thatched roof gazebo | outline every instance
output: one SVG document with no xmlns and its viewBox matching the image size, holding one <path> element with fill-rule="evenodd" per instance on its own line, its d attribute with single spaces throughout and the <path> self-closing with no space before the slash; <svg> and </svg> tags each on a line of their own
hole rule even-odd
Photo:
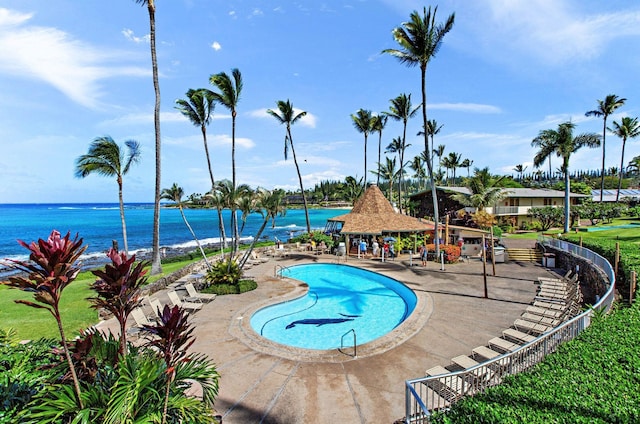
<svg viewBox="0 0 640 424">
<path fill-rule="evenodd" d="M 355 204 L 353 208 L 349 213 L 331 218 L 327 221 L 335 225 L 341 223 L 343 224 L 339 234 L 352 235 L 373 235 L 426 232 L 434 229 L 433 225 L 416 218 L 401 214 L 395 211 L 393 207 L 380 190 L 377 185 L 371 185 Z"/>
</svg>

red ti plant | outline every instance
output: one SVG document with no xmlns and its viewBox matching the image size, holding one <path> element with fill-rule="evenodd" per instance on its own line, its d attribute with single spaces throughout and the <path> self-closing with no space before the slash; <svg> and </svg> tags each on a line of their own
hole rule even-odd
<svg viewBox="0 0 640 424">
<path fill-rule="evenodd" d="M 11 267 L 24 273 L 25 275 L 13 276 L 1 283 L 9 286 L 33 293 L 35 302 L 24 300 L 15 300 L 15 302 L 36 308 L 46 309 L 51 313 L 57 322 L 62 344 L 74 383 L 78 406 L 83 409 L 79 383 L 70 354 L 62 323 L 59 307 L 62 290 L 75 280 L 80 270 L 77 261 L 86 248 L 82 246 L 83 239 L 79 239 L 77 234 L 72 241 L 68 232 L 62 239 L 58 230 L 53 230 L 47 240 L 40 239 L 36 242 L 28 244 L 21 240 L 17 242 L 30 251 L 29 261 L 9 260 Z"/>
<path fill-rule="evenodd" d="M 126 332 L 125 328 L 127 319 L 131 312 L 140 305 L 140 288 L 146 284 L 147 280 L 145 267 L 150 263 L 146 261 L 140 262 L 134 266 L 135 260 L 135 254 L 128 258 L 125 252 L 120 253 L 114 249 L 110 249 L 107 254 L 112 263 L 106 265 L 104 270 L 95 270 L 91 272 L 99 278 L 92 284 L 91 289 L 97 293 L 97 297 L 88 298 L 96 309 L 102 308 L 112 313 L 119 323 L 120 327 L 120 353 L 124 354 L 126 350 Z"/>
<path fill-rule="evenodd" d="M 157 325 L 144 325 L 143 330 L 153 337 L 149 340 L 149 345 L 156 348 L 159 354 L 165 362 L 167 369 L 167 380 L 162 422 L 164 424 L 166 421 L 168 406 L 170 387 L 175 375 L 175 366 L 181 361 L 188 361 L 187 355 L 187 351 L 195 340 L 192 336 L 193 329 L 187 320 L 187 312 L 177 306 L 171 307 L 165 305 Z"/>
</svg>

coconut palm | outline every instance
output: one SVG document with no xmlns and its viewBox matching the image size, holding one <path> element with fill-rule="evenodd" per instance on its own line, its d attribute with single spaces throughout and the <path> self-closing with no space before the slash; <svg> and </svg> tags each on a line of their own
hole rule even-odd
<svg viewBox="0 0 640 424">
<path fill-rule="evenodd" d="M 424 186 L 424 182 L 426 175 L 424 167 L 424 163 L 422 155 L 416 155 L 413 159 L 409 164 L 409 166 L 414 172 L 414 176 L 418 179 L 420 191 Z"/>
<path fill-rule="evenodd" d="M 399 176 L 398 189 L 399 207 L 401 213 L 403 209 L 403 196 L 402 196 L 404 165 L 404 153 L 407 147 L 411 146 L 411 144 L 406 144 L 401 137 L 397 137 L 391 140 L 393 141 L 386 147 L 385 153 L 397 153 L 399 162 Z"/>
<path fill-rule="evenodd" d="M 393 188 L 394 180 L 398 175 L 398 170 L 396 167 L 396 157 L 392 158 L 386 157 L 385 164 L 380 167 L 380 177 L 385 181 L 389 181 L 389 189 L 387 195 L 390 202 L 394 201 L 393 200 Z"/>
<path fill-rule="evenodd" d="M 163 189 L 161 195 L 161 199 L 173 201 L 179 209 L 182 218 L 184 222 L 195 241 L 208 269 L 211 270 L 211 267 L 209 263 L 203 248 L 200 243 L 187 219 L 183 209 L 183 203 L 182 198 L 184 195 L 184 190 L 177 183 L 173 183 L 172 187 Z"/>
<path fill-rule="evenodd" d="M 380 114 L 374 117 L 373 131 L 377 131 L 379 136 L 378 147 L 378 160 L 377 180 L 376 184 L 379 186 L 380 182 L 379 178 L 380 172 L 380 168 L 379 168 L 381 161 L 381 149 L 382 133 L 386 125 L 389 117 L 385 114 Z"/>
<path fill-rule="evenodd" d="M 362 184 L 364 177 L 359 180 L 352 176 L 347 176 L 341 191 L 341 193 L 344 199 L 354 204 L 357 199 L 363 194 L 364 190 Z"/>
<path fill-rule="evenodd" d="M 552 166 L 551 159 L 553 151 L 550 145 L 550 141 L 546 139 L 537 137 L 532 140 L 531 145 L 533 147 L 537 147 L 540 149 L 538 153 L 539 154 L 543 152 L 549 153 L 546 155 L 546 159 L 548 159 L 549 167 L 549 179 L 553 175 L 552 170 Z M 535 167 L 538 168 L 544 163 L 544 160 L 537 165 L 534 164 Z M 541 176 L 543 175 L 539 174 Z"/>
<path fill-rule="evenodd" d="M 593 133 L 584 133 L 574 137 L 572 132 L 576 125 L 570 121 L 559 124 L 558 129 L 554 130 L 550 129 L 541 131 L 534 141 L 538 145 L 542 145 L 549 146 L 537 153 L 534 159 L 534 165 L 539 166 L 545 161 L 548 156 L 555 153 L 557 156 L 561 157 L 563 161 L 561 169 L 564 176 L 565 183 L 564 216 L 564 231 L 566 234 L 569 230 L 570 216 L 570 190 L 569 163 L 571 154 L 583 147 L 598 147 L 600 144 L 600 136 Z"/>
<path fill-rule="evenodd" d="M 432 10 L 430 6 L 428 10 L 424 7 L 422 17 L 418 11 L 411 12 L 410 21 L 394 29 L 392 33 L 396 42 L 400 45 L 400 49 L 387 49 L 383 51 L 396 57 L 404 64 L 410 67 L 419 66 L 421 77 L 422 112 L 424 135 L 424 151 L 430 154 L 427 130 L 428 123 L 427 114 L 426 73 L 428 64 L 438 51 L 446 34 L 452 29 L 456 14 L 451 14 L 444 24 L 436 22 L 437 6 Z M 434 181 L 432 161 L 429 154 L 427 164 L 430 179 L 434 211 L 434 233 L 438 236 L 439 216 L 437 190 Z M 436 242 L 436 258 L 439 254 L 439 244 Z"/>
<path fill-rule="evenodd" d="M 306 223 L 308 233 L 311 233 L 311 228 L 308 210 L 308 207 L 299 166 L 296 157 L 293 140 L 291 132 L 291 126 L 306 115 L 307 111 L 296 112 L 289 100 L 285 101 L 280 100 L 276 102 L 278 108 L 278 112 L 268 108 L 267 112 L 277 120 L 281 124 L 285 124 L 286 128 L 286 132 L 284 144 L 284 157 L 287 161 L 289 145 L 290 145 L 299 181 L 300 188 L 304 206 Z M 365 163 L 365 172 L 366 170 L 366 161 Z"/>
<path fill-rule="evenodd" d="M 427 122 L 426 130 L 426 134 L 431 140 L 430 150 L 426 150 L 431 152 L 431 159 L 433 164 L 434 155 L 438 155 L 440 159 L 444 153 L 445 145 L 439 145 L 436 151 L 434 143 L 434 137 L 442 130 L 443 124 L 439 126 L 435 119 L 432 119 Z M 424 132 L 419 132 L 418 135 L 423 135 L 424 137 Z"/>
<path fill-rule="evenodd" d="M 475 169 L 474 176 L 467 179 L 465 185 L 471 194 L 457 193 L 450 195 L 452 199 L 465 206 L 476 208 L 478 211 L 482 211 L 487 207 L 494 205 L 506 196 L 507 192 L 503 190 L 500 184 L 504 177 L 495 178 L 490 174 L 488 166 L 482 169 Z"/>
<path fill-rule="evenodd" d="M 232 187 L 235 192 L 236 185 L 235 145 L 235 136 L 237 109 L 243 85 L 241 73 L 236 67 L 232 71 L 233 82 L 231 77 L 224 72 L 221 72 L 210 76 L 210 83 L 220 91 L 212 93 L 213 99 L 225 107 L 230 110 L 232 118 L 232 152 L 231 156 L 232 168 Z M 235 209 L 231 209 L 231 221 L 234 236 L 232 243 L 232 257 L 236 253 L 238 245 L 238 224 Z"/>
<path fill-rule="evenodd" d="M 279 189 L 271 191 L 261 188 L 257 188 L 255 195 L 255 210 L 263 216 L 264 220 L 246 252 L 242 258 L 239 264 L 240 269 L 242 269 L 250 256 L 255 244 L 260 238 L 269 221 L 272 221 L 272 228 L 275 228 L 275 221 L 277 216 L 282 216 L 286 215 L 286 208 L 283 201 L 285 193 L 283 190 Z"/>
<path fill-rule="evenodd" d="M 613 129 L 608 129 L 614 134 L 622 139 L 621 157 L 618 183 L 618 187 L 616 195 L 616 202 L 618 202 L 622 182 L 624 166 L 624 157 L 626 141 L 630 138 L 634 138 L 640 135 L 640 123 L 638 122 L 638 118 L 622 117 L 621 122 L 613 121 Z"/>
<path fill-rule="evenodd" d="M 636 156 L 630 160 L 626 168 L 627 172 L 631 172 L 633 174 L 637 176 L 640 175 L 640 156 Z"/>
<path fill-rule="evenodd" d="M 373 129 L 375 122 L 374 118 L 370 110 L 359 109 L 355 114 L 351 114 L 352 122 L 357 131 L 364 135 L 364 169 L 363 186 L 366 191 L 367 179 L 367 142 L 368 136 Z"/>
<path fill-rule="evenodd" d="M 150 45 L 152 64 L 152 74 L 155 97 L 154 115 L 155 143 L 155 178 L 154 201 L 154 208 L 152 246 L 152 259 L 151 274 L 155 275 L 162 272 L 160 252 L 160 236 L 159 232 L 160 222 L 161 168 L 161 143 L 160 120 L 160 94 L 156 48 L 155 19 L 155 0 L 134 0 L 139 4 L 146 5 L 148 10 L 150 27 Z"/>
<path fill-rule="evenodd" d="M 448 156 L 444 159 L 447 159 L 447 162 L 449 166 L 452 171 L 452 184 L 455 185 L 456 176 L 456 172 L 457 168 L 461 167 L 461 154 L 453 152 L 450 152 Z"/>
<path fill-rule="evenodd" d="M 75 177 L 84 178 L 94 173 L 105 176 L 111 177 L 115 176 L 118 187 L 119 204 L 124 246 L 125 253 L 128 253 L 128 245 L 123 196 L 123 176 L 128 173 L 132 165 L 139 162 L 141 155 L 140 147 L 138 142 L 132 140 L 124 141 L 127 148 L 126 154 L 114 140 L 108 136 L 96 138 L 90 145 L 88 153 L 79 157 L 76 161 Z"/>
<path fill-rule="evenodd" d="M 404 152 L 407 146 L 406 143 L 406 132 L 408 120 L 416 115 L 419 109 L 419 106 L 414 108 L 412 107 L 411 96 L 403 93 L 395 98 L 390 100 L 391 105 L 388 112 L 384 113 L 395 121 L 402 121 L 403 125 L 403 131 L 401 143 L 397 150 L 399 157 L 400 174 L 401 174 L 398 186 L 399 204 L 400 211 L 402 212 L 402 189 L 403 187 L 402 172 L 404 168 Z"/>
<path fill-rule="evenodd" d="M 620 98 L 614 94 L 610 94 L 606 96 L 604 100 L 598 100 L 598 109 L 587 111 L 584 116 L 594 116 L 603 118 L 602 145 L 602 161 L 601 176 L 600 199 L 601 203 L 603 199 L 605 169 L 605 145 L 606 141 L 607 119 L 613 112 L 624 104 L 626 100 L 625 98 Z"/>
<path fill-rule="evenodd" d="M 467 158 L 465 159 L 464 159 L 460 165 L 461 168 L 466 168 L 467 170 L 467 176 L 469 179 L 470 175 L 470 168 L 472 165 L 474 161 Z"/>
<path fill-rule="evenodd" d="M 215 108 L 215 102 L 211 90 L 201 88 L 199 89 L 189 89 L 186 94 L 186 99 L 180 99 L 176 100 L 177 105 L 176 108 L 194 125 L 200 128 L 203 138 L 204 147 L 211 184 L 212 189 L 215 185 L 215 181 L 207 141 L 207 127 L 211 121 L 212 114 Z M 220 235 L 224 246 L 226 247 L 226 236 L 224 224 L 222 216 L 222 212 L 218 207 L 218 223 Z"/>
<path fill-rule="evenodd" d="M 522 181 L 523 179 L 523 175 L 524 171 L 529 167 L 521 164 L 518 164 L 512 169 L 519 174 L 519 181 Z"/>
</svg>

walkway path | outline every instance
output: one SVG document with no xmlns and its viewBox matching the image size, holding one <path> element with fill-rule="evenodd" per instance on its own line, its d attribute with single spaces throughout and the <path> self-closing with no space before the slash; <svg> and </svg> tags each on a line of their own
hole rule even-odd
<svg viewBox="0 0 640 424">
<path fill-rule="evenodd" d="M 337 353 L 327 361 L 319 361 L 296 351 L 278 349 L 272 344 L 261 344 L 259 339 L 247 329 L 248 314 L 260 305 L 273 302 L 292 293 L 303 293 L 304 289 L 290 280 L 274 278 L 274 267 L 314 261 L 336 262 L 333 256 L 312 257 L 307 254 L 271 260 L 248 271 L 258 281 L 258 289 L 245 294 L 220 296 L 193 316 L 196 340 L 193 349 L 207 354 L 215 363 L 221 375 L 220 390 L 215 406 L 225 424 L 272 423 L 392 423 L 404 416 L 404 380 L 423 376 L 425 370 L 436 365 L 448 366 L 452 357 L 470 353 L 474 347 L 487 344 L 488 340 L 501 334 L 524 310 L 535 295 L 537 277 L 550 272 L 538 264 L 509 262 L 496 264 L 496 277 L 492 276 L 492 265 L 487 263 L 488 299 L 483 298 L 484 288 L 481 261 L 474 261 L 447 266 L 443 272 L 436 263 L 429 263 L 425 269 L 415 262 L 410 268 L 406 259 L 383 263 L 369 260 L 349 259 L 348 263 L 380 272 L 404 282 L 419 294 L 418 312 L 373 349 L 359 349 L 357 359 Z"/>
</svg>

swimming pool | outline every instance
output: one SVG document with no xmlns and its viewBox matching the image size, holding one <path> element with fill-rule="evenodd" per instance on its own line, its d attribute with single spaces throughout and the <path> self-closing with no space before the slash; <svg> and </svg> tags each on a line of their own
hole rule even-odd
<svg viewBox="0 0 640 424">
<path fill-rule="evenodd" d="M 303 281 L 309 286 L 308 294 L 297 299 L 269 306 L 256 311 L 252 316 L 250 322 L 254 331 L 266 338 L 281 344 L 302 348 L 324 350 L 339 348 L 341 344 L 341 337 L 353 329 L 357 336 L 357 344 L 362 345 L 386 334 L 402 323 L 415 309 L 417 299 L 415 293 L 398 281 L 377 273 L 347 265 L 329 264 L 308 264 L 289 267 L 283 270 L 283 276 Z M 354 342 L 350 333 L 345 338 L 345 345 L 349 346 Z"/>
<path fill-rule="evenodd" d="M 623 229 L 636 228 L 634 229 L 640 228 L 640 224 L 636 223 L 630 223 L 628 224 L 617 225 L 601 226 L 597 227 L 595 226 L 578 228 L 578 231 L 589 232 L 599 231 L 603 231 L 617 229 Z"/>
</svg>

